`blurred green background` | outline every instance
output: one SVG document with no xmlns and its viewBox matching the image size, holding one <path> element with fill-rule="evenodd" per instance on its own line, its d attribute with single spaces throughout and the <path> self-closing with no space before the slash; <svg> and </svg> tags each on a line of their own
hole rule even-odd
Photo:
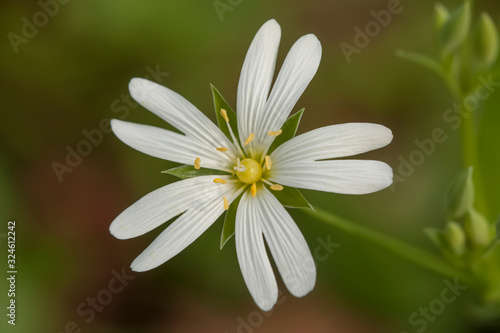
<svg viewBox="0 0 500 333">
<path fill-rule="evenodd" d="M 147 193 L 176 179 L 159 172 L 176 165 L 134 151 L 111 134 L 102 132 L 102 142 L 91 146 L 91 152 L 59 179 L 53 169 L 54 161 L 64 164 L 69 149 L 74 149 L 86 139 L 84 132 L 98 129 L 102 120 L 120 116 L 130 121 L 172 128 L 142 107 L 126 103 L 128 81 L 133 77 L 145 77 L 156 70 L 162 72 L 157 81 L 182 95 L 215 121 L 209 82 L 215 85 L 234 107 L 239 74 L 248 46 L 261 24 L 274 17 L 282 27 L 278 69 L 293 42 L 306 33 L 315 33 L 324 47 L 319 71 L 294 109 L 307 108 L 299 128 L 300 133 L 325 125 L 355 121 L 379 123 L 392 129 L 395 139 L 389 147 L 362 156 L 385 161 L 397 171 L 400 161 L 417 148 L 413 140 L 429 138 L 433 129 L 441 126 L 449 137 L 402 184 L 372 195 L 352 196 L 303 191 L 312 204 L 437 253 L 422 231 L 423 227 L 445 225 L 443 197 L 452 178 L 463 167 L 458 133 L 442 121 L 442 115 L 454 102 L 442 83 L 431 73 L 394 56 L 399 48 L 436 55 L 432 1 L 402 1 L 402 11 L 348 63 L 338 46 L 343 41 L 353 45 L 354 27 L 363 27 L 373 19 L 369 11 L 386 9 L 388 1 L 347 0 L 279 1 L 120 1 L 74 0 L 57 6 L 59 11 L 14 50 L 7 34 L 22 35 L 24 16 L 30 21 L 43 9 L 38 2 L 4 1 L 0 6 L 0 24 L 3 36 L 0 55 L 2 118 L 0 122 L 0 207 L 2 226 L 0 234 L 7 234 L 7 220 L 17 220 L 17 325 L 11 328 L 2 312 L 1 332 L 234 332 L 418 332 L 408 318 L 442 294 L 445 278 L 423 269 L 369 243 L 341 232 L 298 211 L 290 211 L 313 250 L 329 239 L 341 245 L 317 263 L 317 287 L 302 300 L 290 295 L 280 280 L 283 301 L 270 313 L 264 313 L 254 304 L 243 281 L 236 258 L 234 239 L 220 252 L 219 241 L 223 220 L 218 221 L 188 249 L 157 269 L 144 273 L 131 273 L 128 266 L 164 227 L 133 240 L 121 241 L 109 235 L 109 224 L 121 211 Z M 488 332 L 469 317 L 478 301 L 474 293 L 467 291 L 426 326 L 425 332 Z M 494 135 L 499 128 L 500 116 L 492 114 L 488 120 L 490 138 L 482 142 L 491 156 L 500 146 Z M 109 294 L 111 278 L 126 268 L 126 274 L 134 276 L 121 291 Z M 500 5 L 495 1 L 477 1 L 475 10 L 487 10 L 498 23 Z M 7 280 L 0 281 L 1 309 L 7 307 Z M 97 297 L 107 303 L 92 310 L 88 302 Z M 492 174 L 490 196 L 497 193 L 498 178 Z M 7 258 L 6 240 L 0 239 L 1 256 Z M 490 110 L 500 107 L 500 98 L 490 100 Z M 443 1 L 448 8 L 456 8 L 460 1 Z"/>
</svg>

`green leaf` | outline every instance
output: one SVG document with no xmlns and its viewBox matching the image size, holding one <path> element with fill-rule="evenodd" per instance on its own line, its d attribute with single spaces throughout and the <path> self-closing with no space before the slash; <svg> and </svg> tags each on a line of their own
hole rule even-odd
<svg viewBox="0 0 500 333">
<path fill-rule="evenodd" d="M 271 192 L 279 201 L 283 206 L 290 208 L 306 208 L 313 209 L 312 205 L 311 205 L 298 189 L 293 187 L 289 187 L 283 186 L 283 191 L 277 191 L 271 190 L 266 183 L 266 188 L 271 191 Z"/>
<path fill-rule="evenodd" d="M 219 127 L 229 140 L 233 142 L 231 135 L 226 122 L 220 113 L 221 108 L 227 110 L 227 115 L 229 119 L 229 124 L 237 140 L 239 137 L 237 125 L 237 118 L 236 114 L 219 92 L 213 85 L 211 85 L 212 93 L 213 94 L 214 106 L 218 124 Z"/>
<path fill-rule="evenodd" d="M 474 185 L 472 177 L 473 175 L 473 167 L 468 167 L 468 168 L 459 173 L 453 180 L 446 194 L 445 199 L 448 216 L 451 220 L 463 218 L 467 213 L 467 212 L 473 208 L 474 198 Z"/>
<path fill-rule="evenodd" d="M 230 238 L 234 235 L 235 231 L 235 222 L 237 210 L 240 201 L 243 194 L 242 194 L 232 202 L 226 214 L 223 226 L 220 243 L 220 248 L 221 250 Z"/>
<path fill-rule="evenodd" d="M 172 168 L 161 172 L 175 176 L 181 179 L 192 178 L 207 175 L 228 175 L 228 173 L 223 171 L 205 168 L 196 169 L 191 165 L 183 165 L 181 166 Z"/>
<path fill-rule="evenodd" d="M 275 139 L 268 150 L 267 155 L 270 155 L 274 150 L 285 142 L 293 138 L 295 135 L 301 119 L 303 113 L 305 109 L 303 108 L 297 112 L 286 120 L 281 129 L 282 133 L 278 136 Z"/>
</svg>

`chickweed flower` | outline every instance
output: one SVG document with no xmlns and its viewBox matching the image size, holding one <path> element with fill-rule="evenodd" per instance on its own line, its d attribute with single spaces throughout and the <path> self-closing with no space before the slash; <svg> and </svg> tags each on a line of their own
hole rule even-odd
<svg viewBox="0 0 500 333">
<path fill-rule="evenodd" d="M 271 90 L 281 32 L 280 25 L 274 20 L 270 20 L 261 27 L 251 44 L 244 62 L 238 86 L 236 116 L 224 107 L 216 110 L 223 126 L 219 128 L 185 98 L 167 88 L 146 80 L 137 78 L 132 79 L 129 86 L 132 97 L 140 104 L 178 129 L 182 134 L 159 128 L 113 119 L 112 129 L 119 139 L 133 148 L 155 157 L 191 166 L 191 177 L 163 187 L 148 194 L 120 214 L 110 226 L 110 232 L 119 239 L 127 239 L 145 234 L 172 218 L 177 217 L 131 265 L 134 271 L 147 271 L 166 262 L 193 242 L 239 199 L 235 219 L 235 240 L 238 259 L 244 280 L 257 305 L 264 310 L 270 310 L 277 301 L 278 287 L 265 246 L 267 244 L 281 276 L 289 291 L 298 298 L 313 290 L 316 278 L 316 270 L 313 258 L 303 235 L 276 195 L 291 187 L 348 194 L 366 194 L 384 189 L 392 183 L 392 169 L 385 163 L 371 160 L 337 159 L 362 153 L 385 146 L 392 141 L 392 132 L 384 126 L 366 123 L 355 123 L 326 126 L 298 136 L 285 140 L 285 123 L 297 101 L 317 71 L 322 53 L 321 42 L 312 34 L 301 37 L 291 48 Z M 271 147 L 274 141 L 282 143 L 277 147 Z"/>
</svg>

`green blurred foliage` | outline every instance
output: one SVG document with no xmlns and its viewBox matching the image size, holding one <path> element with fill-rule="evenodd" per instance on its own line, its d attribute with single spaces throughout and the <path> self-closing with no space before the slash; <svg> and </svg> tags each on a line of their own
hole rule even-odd
<svg viewBox="0 0 500 333">
<path fill-rule="evenodd" d="M 180 93 L 216 122 L 209 83 L 214 84 L 234 108 L 239 72 L 248 47 L 257 29 L 268 19 L 276 18 L 283 30 L 278 69 L 294 40 L 307 33 L 316 33 L 324 48 L 320 70 L 294 109 L 306 108 L 299 129 L 299 134 L 320 126 L 348 122 L 375 122 L 392 128 L 395 139 L 389 147 L 362 156 L 387 161 L 397 173 L 402 161 L 418 148 L 414 141 L 428 139 L 435 128 L 443 128 L 448 138 L 408 176 L 391 189 L 371 195 L 351 196 L 303 191 L 309 202 L 368 226 L 437 252 L 421 230 L 427 226 L 443 227 L 446 216 L 443 200 L 448 185 L 462 167 L 458 133 L 442 120 L 443 114 L 454 102 L 436 76 L 394 56 L 396 48 L 435 54 L 439 43 L 434 37 L 433 2 L 402 2 L 403 10 L 348 63 L 338 45 L 342 42 L 353 43 L 355 26 L 363 27 L 373 19 L 369 11 L 386 9 L 388 1 L 242 1 L 220 19 L 212 1 L 106 1 L 88 0 L 60 5 L 59 12 L 15 53 L 6 36 L 10 32 L 21 34 L 23 16 L 30 19 L 42 9 L 37 2 L 2 2 L 0 20 L 4 36 L 0 56 L 2 115 L 0 126 L 0 204 L 2 221 L 17 219 L 19 332 L 62 332 L 69 321 L 75 321 L 84 332 L 166 332 L 236 331 L 239 319 L 257 310 L 243 282 L 235 254 L 234 240 L 230 240 L 221 252 L 219 247 L 222 218 L 180 255 L 151 272 L 136 274 L 136 278 L 87 324 L 76 308 L 108 285 L 113 272 L 127 266 L 159 234 L 159 229 L 135 240 L 118 241 L 109 234 L 108 227 L 115 216 L 146 193 L 176 179 L 160 172 L 178 165 L 137 153 L 109 133 L 103 133 L 102 140 L 60 183 L 51 164 L 56 161 L 64 164 L 68 147 L 74 149 L 86 138 L 81 131 L 98 129 L 102 120 L 116 117 L 173 129 L 143 108 L 122 102 L 130 77 L 144 77 L 157 66 L 166 73 L 161 83 Z M 416 332 L 408 317 L 440 296 L 444 279 L 374 246 L 290 210 L 313 251 L 318 245 L 318 238 L 341 244 L 325 261 L 318 261 L 317 287 L 310 295 L 298 300 L 285 292 L 287 301 L 277 307 L 256 332 L 283 332 L 300 328 L 304 321 L 309 332 Z M 483 169 L 474 175 L 483 178 L 489 201 L 488 218 L 497 217 L 500 184 L 498 131 L 500 124 L 500 94 L 493 94 L 482 112 L 481 156 Z M 467 292 L 450 305 L 427 327 L 426 332 L 470 332 L 474 324 L 464 315 L 477 300 Z M 499 4 L 491 1 L 478 1 L 475 5 L 488 12 L 498 26 Z M 2 305 L 7 287 L 4 279 L 0 284 Z M 460 1 L 445 1 L 446 8 L 456 8 Z M 4 318 L 0 323 L 1 332 L 8 330 Z M 7 252 L 1 241 L 2 256 Z"/>
</svg>

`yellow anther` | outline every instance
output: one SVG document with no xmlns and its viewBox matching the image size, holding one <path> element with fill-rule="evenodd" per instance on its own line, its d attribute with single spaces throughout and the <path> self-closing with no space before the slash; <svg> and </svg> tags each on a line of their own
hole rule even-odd
<svg viewBox="0 0 500 333">
<path fill-rule="evenodd" d="M 194 167 L 196 170 L 200 169 L 201 165 L 201 159 L 198 157 L 197 157 L 194 162 Z"/>
<path fill-rule="evenodd" d="M 221 108 L 220 113 L 222 117 L 223 117 L 226 122 L 229 122 L 229 119 L 227 115 L 227 111 L 226 110 Z"/>
<path fill-rule="evenodd" d="M 267 134 L 270 136 L 276 137 L 282 133 L 282 130 L 281 129 L 277 131 L 269 131 Z"/>
<path fill-rule="evenodd" d="M 254 198 L 257 192 L 257 188 L 256 183 L 253 183 L 251 186 L 251 193 Z"/>
<path fill-rule="evenodd" d="M 252 142 L 255 138 L 255 134 L 253 133 L 251 133 L 248 137 L 245 142 L 245 146 Z"/>
<path fill-rule="evenodd" d="M 218 178 L 216 178 L 212 181 L 215 183 L 226 184 L 226 181 L 224 179 Z"/>
<path fill-rule="evenodd" d="M 266 154 L 265 159 L 265 165 L 268 170 L 270 170 L 272 166 L 272 161 L 269 155 L 268 157 Z"/>
<path fill-rule="evenodd" d="M 229 209 L 229 204 L 228 199 L 224 196 L 223 195 L 224 209 L 227 210 Z"/>
<path fill-rule="evenodd" d="M 278 184 L 272 184 L 274 185 L 270 186 L 270 190 L 271 189 L 275 191 L 281 191 L 283 190 L 283 186 Z"/>
<path fill-rule="evenodd" d="M 228 148 L 224 147 L 217 147 L 216 150 L 220 152 L 224 152 L 228 151 Z"/>
</svg>

